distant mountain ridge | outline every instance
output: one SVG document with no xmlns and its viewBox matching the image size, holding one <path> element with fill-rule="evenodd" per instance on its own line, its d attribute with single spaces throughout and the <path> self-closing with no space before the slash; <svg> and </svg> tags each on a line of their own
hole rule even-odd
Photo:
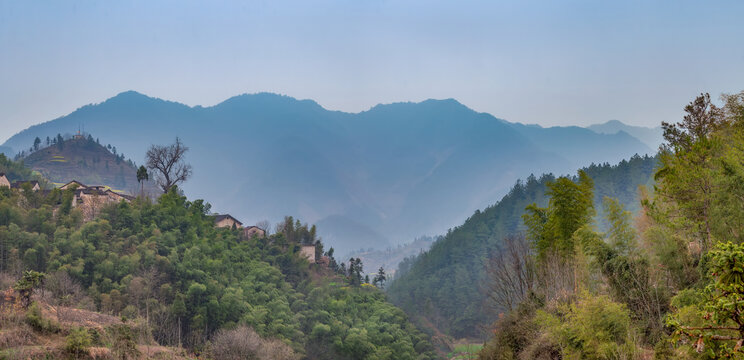
<svg viewBox="0 0 744 360">
<path fill-rule="evenodd" d="M 627 125 L 618 120 L 611 120 L 601 124 L 594 124 L 586 128 L 601 134 L 618 134 L 624 132 L 642 141 L 651 149 L 658 149 L 663 142 L 663 129 L 659 126 L 652 128 L 637 126 Z"/>
<path fill-rule="evenodd" d="M 36 136 L 71 132 L 81 125 L 107 143 L 112 143 L 137 162 L 143 162 L 148 145 L 171 143 L 178 135 L 191 149 L 186 158 L 194 166 L 194 176 L 182 187 L 190 196 L 211 199 L 215 211 L 232 214 L 246 223 L 267 219 L 275 223 L 285 215 L 293 215 L 305 221 L 322 224 L 318 231 L 339 255 L 354 249 L 381 248 L 425 234 L 440 234 L 466 219 L 474 210 L 491 204 L 505 194 L 517 178 L 544 172 L 564 173 L 590 163 L 618 162 L 635 154 L 650 154 L 652 149 L 627 134 L 602 134 L 575 127 L 544 128 L 512 123 L 472 110 L 453 99 L 379 105 L 358 114 L 327 110 L 314 101 L 267 93 L 235 96 L 211 107 L 190 106 L 154 98 L 129 90 L 101 103 L 84 106 L 66 116 L 28 128 L 13 136 L 3 145 L 16 149 L 27 148 Z"/>
</svg>

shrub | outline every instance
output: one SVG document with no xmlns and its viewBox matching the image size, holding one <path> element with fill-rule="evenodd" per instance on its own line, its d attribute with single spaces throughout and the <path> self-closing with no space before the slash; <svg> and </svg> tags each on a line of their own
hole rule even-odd
<svg viewBox="0 0 744 360">
<path fill-rule="evenodd" d="M 614 359 L 633 358 L 636 350 L 636 345 L 633 339 L 629 312 L 624 304 L 614 302 L 608 297 L 604 295 L 595 296 L 585 293 L 574 303 L 558 309 L 553 313 L 538 309 L 536 320 L 552 341 L 560 346 L 564 358 L 601 359 Z"/>
<path fill-rule="evenodd" d="M 138 358 L 140 354 L 138 350 L 137 350 L 134 331 L 129 326 L 122 324 L 116 324 L 107 328 L 107 334 L 111 343 L 111 350 L 115 359 L 125 360 Z"/>
<path fill-rule="evenodd" d="M 542 307 L 543 303 L 542 299 L 531 293 L 527 300 L 518 305 L 514 310 L 500 316 L 495 325 L 494 335 L 484 346 L 479 355 L 479 359 L 484 360 L 498 360 L 515 359 L 534 342 L 539 334 L 539 329 L 534 320 L 536 310 Z"/>
<path fill-rule="evenodd" d="M 240 326 L 231 330 L 223 329 L 217 332 L 213 338 L 210 351 L 212 357 L 216 360 L 240 360 L 244 359 L 271 360 L 296 359 L 298 357 L 288 345 L 277 339 L 262 339 L 252 328 L 245 326 Z"/>
<path fill-rule="evenodd" d="M 29 307 L 26 313 L 26 322 L 36 331 L 46 333 L 56 333 L 60 331 L 60 326 L 55 322 L 51 320 L 44 318 L 42 313 L 41 308 L 37 302 L 33 302 Z"/>
<path fill-rule="evenodd" d="M 71 331 L 66 338 L 65 350 L 69 353 L 76 358 L 80 358 L 88 353 L 88 350 L 91 345 L 92 341 L 91 337 L 88 331 L 84 328 L 76 328 Z"/>
</svg>

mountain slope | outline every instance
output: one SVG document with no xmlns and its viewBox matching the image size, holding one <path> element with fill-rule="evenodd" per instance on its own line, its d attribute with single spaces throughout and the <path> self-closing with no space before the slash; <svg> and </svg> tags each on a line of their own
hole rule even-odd
<svg viewBox="0 0 744 360">
<path fill-rule="evenodd" d="M 611 120 L 601 124 L 594 124 L 586 128 L 600 134 L 616 134 L 622 132 L 624 132 L 638 139 L 646 144 L 650 149 L 657 149 L 663 143 L 663 132 L 662 128 L 658 126 L 653 128 L 627 125 L 617 120 Z"/>
<path fill-rule="evenodd" d="M 517 183 L 503 199 L 482 211 L 477 211 L 461 225 L 453 229 L 432 245 L 431 249 L 399 269 L 388 291 L 391 300 L 413 317 L 418 317 L 421 324 L 431 324 L 441 331 L 456 338 L 481 336 L 478 329 L 493 322 L 496 314 L 487 311 L 486 295 L 477 284 L 487 284 L 484 268 L 490 255 L 497 251 L 504 237 L 523 229 L 521 217 L 527 205 L 535 203 L 543 207 L 546 203 L 545 184 L 555 178 L 551 174 L 539 178 L 531 177 Z M 593 165 L 584 169 L 595 182 L 595 206 L 599 211 L 603 196 L 615 197 L 630 210 L 639 210 L 637 186 L 650 184 L 653 171 L 656 165 L 656 158 L 635 156 L 628 161 L 623 161 L 616 165 Z"/>
<path fill-rule="evenodd" d="M 340 254 L 354 249 L 374 247 L 381 248 L 426 234 L 438 234 L 463 221 L 474 208 L 482 208 L 494 202 L 507 191 L 515 179 L 537 171 L 562 173 L 591 162 L 601 162 L 648 152 L 648 148 L 626 135 L 608 135 L 585 131 L 577 135 L 572 143 L 559 146 L 540 140 L 531 132 L 518 130 L 522 127 L 472 110 L 452 99 L 379 105 L 357 114 L 326 110 L 313 101 L 266 93 L 236 96 L 212 107 L 193 107 L 148 97 L 130 90 L 101 103 L 85 106 L 66 116 L 31 127 L 10 138 L 4 145 L 19 149 L 30 147 L 34 138 L 68 133 L 82 125 L 106 143 L 118 144 L 119 150 L 141 164 L 148 145 L 171 143 L 178 135 L 191 149 L 186 158 L 194 166 L 194 176 L 182 187 L 190 196 L 210 199 L 216 211 L 231 213 L 247 224 L 265 219 L 276 222 L 288 214 L 294 214 L 312 223 L 326 223 L 318 230 Z M 549 128 L 535 131 L 548 138 L 560 129 Z"/>
<path fill-rule="evenodd" d="M 15 154 L 12 148 L 7 146 L 0 146 L 0 154 L 4 154 L 5 156 L 10 157 L 14 156 Z"/>
</svg>

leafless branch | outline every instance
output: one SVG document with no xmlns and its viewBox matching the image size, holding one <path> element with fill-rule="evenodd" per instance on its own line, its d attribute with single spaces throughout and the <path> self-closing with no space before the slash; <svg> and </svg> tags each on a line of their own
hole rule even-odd
<svg viewBox="0 0 744 360">
<path fill-rule="evenodd" d="M 191 165 L 184 162 L 184 155 L 189 149 L 177 137 L 175 143 L 167 146 L 157 145 L 152 145 L 147 152 L 146 156 L 148 168 L 155 171 L 156 182 L 164 192 L 168 192 L 171 187 L 188 179 L 192 173 L 192 169 Z"/>
</svg>

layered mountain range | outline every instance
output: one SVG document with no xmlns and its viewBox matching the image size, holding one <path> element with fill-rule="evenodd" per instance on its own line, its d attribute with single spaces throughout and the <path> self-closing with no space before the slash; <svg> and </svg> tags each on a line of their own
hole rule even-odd
<svg viewBox="0 0 744 360">
<path fill-rule="evenodd" d="M 248 224 L 266 219 L 275 223 L 288 214 L 316 225 L 325 243 L 336 248 L 338 254 L 361 248 L 382 248 L 426 234 L 441 234 L 464 221 L 475 210 L 494 203 L 508 191 L 516 180 L 531 174 L 549 173 L 563 174 L 591 163 L 614 163 L 637 154 L 650 154 L 656 151 L 652 140 L 633 137 L 626 129 L 566 127 L 544 127 L 508 122 L 486 113 L 479 113 L 452 99 L 379 105 L 358 114 L 327 110 L 314 101 L 267 93 L 237 96 L 210 107 L 184 105 L 128 91 L 100 103 L 84 106 L 68 115 L 29 128 L 13 136 L 0 149 L 10 154 L 31 146 L 35 138 L 74 133 L 80 126 L 102 142 L 112 144 L 137 163 L 144 163 L 144 155 L 150 145 L 172 143 L 178 136 L 190 149 L 186 157 L 194 169 L 193 177 L 181 187 L 191 198 L 209 198 L 216 212 L 229 213 Z"/>
</svg>

